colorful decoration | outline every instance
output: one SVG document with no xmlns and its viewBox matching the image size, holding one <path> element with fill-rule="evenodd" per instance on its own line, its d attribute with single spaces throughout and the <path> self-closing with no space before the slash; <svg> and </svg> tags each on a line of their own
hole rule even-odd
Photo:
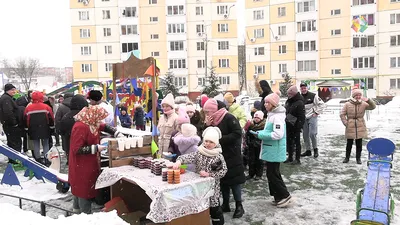
<svg viewBox="0 0 400 225">
<path fill-rule="evenodd" d="M 368 23 L 364 16 L 357 16 L 353 17 L 352 25 L 351 27 L 355 32 L 359 32 L 363 33 L 368 27 Z"/>
</svg>

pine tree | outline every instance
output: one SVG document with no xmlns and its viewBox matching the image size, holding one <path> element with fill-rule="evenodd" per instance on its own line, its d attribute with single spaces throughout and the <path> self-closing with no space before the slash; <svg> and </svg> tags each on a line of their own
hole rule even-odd
<svg viewBox="0 0 400 225">
<path fill-rule="evenodd" d="M 280 83 L 280 88 L 279 88 L 281 93 L 281 97 L 287 97 L 287 90 L 293 85 L 291 76 L 287 73 L 285 74 L 284 75 L 284 82 Z"/>
<path fill-rule="evenodd" d="M 176 87 L 174 82 L 175 78 L 173 72 L 169 70 L 168 70 L 165 75 L 164 79 L 161 80 L 160 88 L 163 94 L 163 96 L 165 96 L 169 93 L 170 93 L 175 97 L 180 95 L 179 92 L 178 88 Z"/>
<path fill-rule="evenodd" d="M 203 89 L 202 93 L 207 95 L 207 96 L 212 98 L 216 96 L 221 93 L 220 89 L 220 85 L 218 77 L 216 73 L 215 72 L 215 68 L 217 67 L 211 67 L 210 70 L 210 75 L 207 76 L 206 81 L 203 85 Z"/>
</svg>

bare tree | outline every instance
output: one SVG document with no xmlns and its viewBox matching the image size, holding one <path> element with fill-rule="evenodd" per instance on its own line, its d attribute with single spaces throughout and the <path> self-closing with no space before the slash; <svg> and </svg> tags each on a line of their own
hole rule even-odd
<svg viewBox="0 0 400 225">
<path fill-rule="evenodd" d="M 22 58 L 22 57 L 17 59 L 12 63 L 11 63 L 6 59 L 3 60 L 3 66 L 6 71 L 11 74 L 15 74 L 20 79 L 26 90 L 30 89 L 31 82 L 33 77 L 35 76 L 35 72 L 40 68 L 40 63 L 38 59 L 30 58 Z"/>
</svg>

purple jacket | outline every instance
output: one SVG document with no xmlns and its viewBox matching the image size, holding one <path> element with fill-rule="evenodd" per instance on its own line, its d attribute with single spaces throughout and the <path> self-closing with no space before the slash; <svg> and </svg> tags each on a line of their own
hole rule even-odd
<svg viewBox="0 0 400 225">
<path fill-rule="evenodd" d="M 174 142 L 176 146 L 177 144 L 180 153 L 182 154 L 180 155 L 190 154 L 188 153 L 196 152 L 200 141 L 201 140 L 199 136 L 186 137 L 181 134 L 178 134 L 178 135 L 174 137 Z M 193 164 L 188 164 L 188 170 L 194 172 L 195 172 L 195 165 Z"/>
</svg>

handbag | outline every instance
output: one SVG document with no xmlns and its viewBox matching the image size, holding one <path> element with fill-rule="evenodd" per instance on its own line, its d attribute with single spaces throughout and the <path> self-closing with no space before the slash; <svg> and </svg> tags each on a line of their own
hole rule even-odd
<svg viewBox="0 0 400 225">
<path fill-rule="evenodd" d="M 287 114 L 286 117 L 285 121 L 293 126 L 295 126 L 295 124 L 297 121 L 297 117 L 296 117 L 291 114 Z"/>
</svg>

